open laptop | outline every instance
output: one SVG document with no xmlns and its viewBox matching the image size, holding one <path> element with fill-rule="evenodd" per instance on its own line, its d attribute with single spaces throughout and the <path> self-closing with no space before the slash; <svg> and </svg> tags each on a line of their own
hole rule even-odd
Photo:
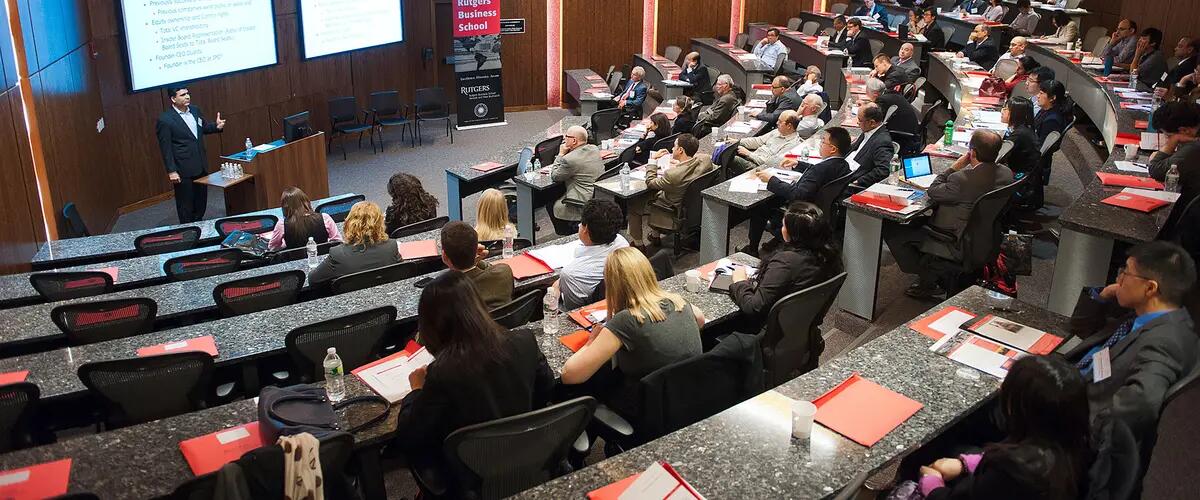
<svg viewBox="0 0 1200 500">
<path fill-rule="evenodd" d="M 928 189 L 934 180 L 930 155 L 926 154 L 922 154 L 901 159 L 903 168 L 901 180 L 907 183 L 923 189 Z"/>
</svg>

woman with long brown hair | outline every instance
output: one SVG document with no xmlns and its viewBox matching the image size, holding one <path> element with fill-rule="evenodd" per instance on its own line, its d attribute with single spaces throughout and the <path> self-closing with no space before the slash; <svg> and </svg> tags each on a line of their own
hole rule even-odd
<svg viewBox="0 0 1200 500">
<path fill-rule="evenodd" d="M 283 214 L 283 221 L 275 226 L 269 237 L 269 250 L 277 250 L 283 248 L 299 248 L 305 246 L 310 237 L 318 244 L 342 239 L 336 224 L 328 214 L 316 214 L 307 195 L 297 187 L 289 187 L 284 190 L 281 199 L 281 207 Z"/>
<path fill-rule="evenodd" d="M 343 244 L 332 248 L 327 257 L 309 275 L 309 283 L 315 285 L 345 275 L 373 269 L 400 262 L 401 259 L 396 241 L 389 239 L 384 227 L 384 217 L 376 203 L 363 201 L 353 205 L 344 223 L 344 235 Z"/>
<path fill-rule="evenodd" d="M 438 201 L 424 189 L 419 179 L 408 173 L 397 173 L 390 178 L 388 184 L 388 192 L 391 197 L 391 203 L 386 210 L 385 225 L 388 235 L 401 227 L 433 218 L 436 214 Z"/>
</svg>

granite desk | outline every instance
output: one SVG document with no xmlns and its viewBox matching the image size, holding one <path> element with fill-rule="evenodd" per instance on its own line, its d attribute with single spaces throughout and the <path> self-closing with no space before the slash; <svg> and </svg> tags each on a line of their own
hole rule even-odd
<svg viewBox="0 0 1200 500">
<path fill-rule="evenodd" d="M 598 110 L 601 103 L 612 102 L 611 98 L 598 97 L 595 93 L 588 92 L 589 89 L 598 88 L 593 86 L 603 84 L 602 93 L 611 94 L 608 85 L 601 76 L 589 69 L 573 69 L 564 71 L 564 87 L 568 95 L 579 104 L 579 110 L 580 116 L 589 117 Z"/>
<path fill-rule="evenodd" d="M 645 71 L 644 81 L 652 88 L 656 90 L 661 94 L 663 103 L 682 95 L 692 85 L 688 84 L 682 85 L 678 83 L 669 85 L 664 82 L 670 80 L 678 82 L 678 75 L 682 72 L 682 68 L 674 62 L 658 54 L 648 57 L 642 54 L 638 53 L 633 55 L 633 67 L 642 67 Z"/>
<path fill-rule="evenodd" d="M 1082 26 L 1082 18 L 1090 14 L 1087 9 L 1077 8 L 1060 9 L 1043 4 L 1032 7 L 1034 11 L 1039 14 L 1040 18 L 1034 34 L 1036 36 L 1053 34 L 1055 30 L 1052 20 L 1058 11 L 1065 11 L 1077 26 Z M 1002 0 L 1008 10 L 1002 20 L 1005 23 L 1010 23 L 1015 19 L 1019 12 L 1017 8 L 1015 0 Z M 1081 39 L 1083 34 L 1081 31 L 1080 35 Z"/>
<path fill-rule="evenodd" d="M 897 32 L 888 27 L 873 27 L 864 25 L 863 34 L 869 39 L 883 42 L 882 51 L 890 56 L 898 55 L 900 47 L 905 43 L 911 43 L 914 47 L 913 59 L 921 60 L 926 51 L 930 49 L 927 42 L 921 41 L 914 38 L 901 39 Z M 805 22 L 816 22 L 821 30 L 828 28 L 832 31 L 833 19 L 837 16 L 832 13 L 802 12 L 798 14 L 801 20 Z"/>
<path fill-rule="evenodd" d="M 995 37 L 998 49 L 1002 53 L 1007 50 L 1008 42 L 1013 35 L 1011 28 L 1007 24 L 987 22 L 983 15 L 976 15 L 964 16 L 959 13 L 943 11 L 937 18 L 937 25 L 953 27 L 953 34 L 946 39 L 948 47 L 962 47 L 968 45 L 970 34 L 978 24 L 988 24 L 990 28 L 989 37 Z M 906 16 L 908 11 L 902 11 Z"/>
<path fill-rule="evenodd" d="M 843 51 L 817 47 L 815 36 L 808 36 L 801 32 L 775 27 L 780 29 L 782 41 L 788 49 L 788 58 L 796 63 L 799 71 L 802 75 L 808 66 L 815 65 L 821 70 L 824 79 L 823 88 L 830 99 L 829 105 L 834 108 L 839 107 L 841 100 L 841 96 L 845 95 L 845 81 L 838 76 L 847 63 L 847 57 Z M 751 38 L 758 39 L 764 38 L 767 30 L 773 26 L 766 23 L 751 23 L 748 27 Z"/>
<path fill-rule="evenodd" d="M 855 373 L 923 404 L 923 408 L 869 449 L 817 424 L 809 440 L 792 439 L 790 412 L 766 401 L 763 396 L 753 398 L 706 419 L 634 449 L 519 494 L 514 498 L 537 499 L 583 498 L 589 492 L 642 471 L 655 461 L 666 460 L 700 493 L 709 498 L 828 498 L 862 471 L 878 471 L 891 462 L 919 448 L 990 400 L 999 389 L 999 379 L 981 372 L 975 381 L 956 375 L 962 366 L 929 350 L 934 340 L 902 326 L 773 390 L 781 395 L 798 400 L 814 400 Z M 1067 330 L 1067 318 L 1018 302 L 1018 312 L 1002 312 L 1003 317 L 1056 334 Z M 988 312 L 982 289 L 974 286 L 925 313 L 931 314 L 953 305 L 980 314 Z"/>
<path fill-rule="evenodd" d="M 741 50 L 727 43 L 711 38 L 692 38 L 691 43 L 692 50 L 700 53 L 701 59 L 708 66 L 716 69 L 722 74 L 728 74 L 733 80 L 735 85 L 739 86 L 749 94 L 752 85 L 764 83 L 764 77 L 768 77 L 774 74 L 775 67 L 770 66 L 751 54 L 747 53 L 733 53 L 734 50 Z"/>
</svg>

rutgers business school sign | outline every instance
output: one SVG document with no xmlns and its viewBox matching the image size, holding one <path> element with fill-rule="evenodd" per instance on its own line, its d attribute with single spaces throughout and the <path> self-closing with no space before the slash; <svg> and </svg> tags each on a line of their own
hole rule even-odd
<svg viewBox="0 0 1200 500">
<path fill-rule="evenodd" d="M 500 0 L 454 0 L 453 16 L 454 28 L 454 58 L 457 81 L 457 128 L 464 129 L 505 124 L 501 76 L 500 13 Z"/>
</svg>

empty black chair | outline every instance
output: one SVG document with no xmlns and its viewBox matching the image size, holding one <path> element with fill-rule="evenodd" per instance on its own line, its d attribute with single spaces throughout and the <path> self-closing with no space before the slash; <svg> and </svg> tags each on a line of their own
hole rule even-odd
<svg viewBox="0 0 1200 500">
<path fill-rule="evenodd" d="M 572 445 L 585 429 L 596 408 L 596 400 L 590 397 L 581 397 L 522 414 L 464 427 L 450 434 L 445 440 L 444 453 L 448 459 L 452 477 L 444 480 L 419 468 L 413 468 L 413 474 L 423 492 L 438 497 L 494 499 L 510 496 L 569 472 L 571 468 L 566 459 Z"/>
<path fill-rule="evenodd" d="M 283 249 L 271 255 L 270 260 L 271 264 L 275 264 L 303 259 L 307 258 L 307 247 L 301 247 L 299 248 Z M 328 241 L 324 243 L 317 244 L 318 255 L 327 255 L 332 248 L 341 244 L 341 241 Z"/>
<path fill-rule="evenodd" d="M 334 279 L 330 285 L 331 293 L 338 294 L 368 288 L 417 276 L 425 263 L 418 260 L 402 262 L 370 270 L 345 275 Z"/>
<path fill-rule="evenodd" d="M 371 93 L 369 97 L 369 111 L 373 133 L 377 132 L 380 138 L 380 148 L 383 149 L 383 132 L 386 127 L 399 126 L 403 137 L 405 130 L 409 130 L 410 143 L 413 148 L 416 144 L 415 126 L 409 117 L 409 107 L 401 103 L 398 91 L 382 91 Z"/>
<path fill-rule="evenodd" d="M 343 222 L 348 215 L 353 205 L 366 199 L 364 195 L 355 195 L 349 197 L 328 201 L 317 206 L 315 210 L 317 213 L 329 215 L 335 222 Z"/>
<path fill-rule="evenodd" d="M 82 345 L 152 332 L 157 312 L 157 305 L 154 300 L 147 298 L 129 298 L 112 300 L 69 304 L 56 307 L 51 311 L 51 319 L 66 336 L 70 345 Z"/>
<path fill-rule="evenodd" d="M 503 250 L 503 239 L 499 240 L 488 240 L 480 241 L 479 244 L 482 244 L 488 252 L 490 256 L 497 256 L 502 254 Z M 513 250 L 518 251 L 532 246 L 532 242 L 528 239 L 522 238 L 514 238 L 513 243 Z"/>
<path fill-rule="evenodd" d="M 63 207 L 62 214 L 66 222 L 69 233 L 68 237 L 72 238 L 92 236 L 86 225 L 76 205 L 72 202 L 68 202 Z"/>
<path fill-rule="evenodd" d="M 29 278 L 31 285 L 40 296 L 51 302 L 111 293 L 115 284 L 111 275 L 102 271 L 73 271 L 71 272 L 43 272 L 31 274 Z"/>
<path fill-rule="evenodd" d="M 765 387 L 772 388 L 814 369 L 824 348 L 824 341 L 819 328 L 848 274 L 843 272 L 826 281 L 788 295 L 778 300 L 771 308 L 763 331 L 759 334 L 765 371 Z"/>
<path fill-rule="evenodd" d="M 453 144 L 453 130 L 447 98 L 441 87 L 416 89 L 414 106 L 416 121 L 416 132 L 419 143 L 422 139 L 421 124 L 428 121 L 445 121 L 446 127 L 446 133 L 450 138 L 451 144 Z"/>
<path fill-rule="evenodd" d="M 0 386 L 0 454 L 32 445 L 30 425 L 36 410 L 40 392 L 37 386 L 28 382 L 20 382 L 11 384 Z"/>
<path fill-rule="evenodd" d="M 198 247 L 202 229 L 198 227 L 191 226 L 144 234 L 135 238 L 134 245 L 139 255 L 147 256 L 186 250 Z"/>
<path fill-rule="evenodd" d="M 539 162 L 540 166 L 548 166 L 553 163 L 558 154 L 563 141 L 563 136 L 560 135 L 543 140 L 534 146 L 534 156 Z"/>
<path fill-rule="evenodd" d="M 937 278 L 938 284 L 949 294 L 954 294 L 972 284 L 983 270 L 984 266 L 995 262 L 999 252 L 1003 226 L 1003 220 L 1013 194 L 1029 177 L 1025 177 L 1010 184 L 986 193 L 978 198 L 972 207 L 967 223 L 956 234 L 927 225 L 923 226 L 927 236 L 934 240 L 942 242 L 957 250 L 960 259 L 954 261 L 926 254 L 922 256 L 922 265 L 930 270 Z"/>
<path fill-rule="evenodd" d="M 590 116 L 590 128 L 594 139 L 598 142 L 615 137 L 616 133 L 616 125 L 622 114 L 622 110 L 618 108 L 610 108 L 597 111 Z"/>
<path fill-rule="evenodd" d="M 267 214 L 256 214 L 254 215 L 246 215 L 227 217 L 218 220 L 213 224 L 220 237 L 224 238 L 234 231 L 240 231 L 252 234 L 259 234 L 272 231 L 279 220 L 278 216 Z"/>
<path fill-rule="evenodd" d="M 299 327 L 289 332 L 285 339 L 286 350 L 304 381 L 323 381 L 323 361 L 330 347 L 335 348 L 347 373 L 375 359 L 382 353 L 384 340 L 390 325 L 394 322 L 397 312 L 391 305 Z"/>
<path fill-rule="evenodd" d="M 535 289 L 519 297 L 515 298 L 510 302 L 500 306 L 491 311 L 492 318 L 498 323 L 508 329 L 515 329 L 528 323 L 542 306 L 542 300 L 545 294 L 545 289 Z"/>
<path fill-rule="evenodd" d="M 835 225 L 839 219 L 843 209 L 839 201 L 845 198 L 846 189 L 853 180 L 855 176 L 855 172 L 851 171 L 842 177 L 830 181 L 819 188 L 814 198 L 814 203 L 821 211 L 826 216 L 826 220 Z"/>
<path fill-rule="evenodd" d="M 213 372 L 213 359 L 208 353 L 193 351 L 172 354 L 87 363 L 79 367 L 78 374 L 84 385 L 103 403 L 105 424 L 110 428 L 132 425 L 195 411 L 204 408 L 204 394 Z"/>
<path fill-rule="evenodd" d="M 296 303 L 306 278 L 305 272 L 298 270 L 282 272 L 231 281 L 219 284 L 213 290 L 213 297 L 221 317 L 228 317 L 285 306 Z"/>
<path fill-rule="evenodd" d="M 211 251 L 185 255 L 171 258 L 163 264 L 164 273 L 171 279 L 175 281 L 182 281 L 232 272 L 238 270 L 243 254 L 240 250 L 232 249 L 219 249 Z"/>
<path fill-rule="evenodd" d="M 366 111 L 362 113 L 364 120 L 359 119 L 360 114 L 355 97 L 351 96 L 333 97 L 328 100 L 328 107 L 330 126 L 330 134 L 327 140 L 327 149 L 331 150 L 332 143 L 335 137 L 343 138 L 338 142 L 342 147 L 343 159 L 346 159 L 346 152 L 344 144 L 344 136 L 350 134 L 358 134 L 358 147 L 361 148 L 362 133 L 367 131 L 373 152 L 375 154 L 374 134 L 372 133 L 373 127 L 364 121 L 367 115 Z"/>
<path fill-rule="evenodd" d="M 440 229 L 449 221 L 448 216 L 441 216 L 429 219 L 404 226 L 398 228 L 391 233 L 390 237 L 396 239 L 414 235 L 429 231 Z"/>
</svg>

